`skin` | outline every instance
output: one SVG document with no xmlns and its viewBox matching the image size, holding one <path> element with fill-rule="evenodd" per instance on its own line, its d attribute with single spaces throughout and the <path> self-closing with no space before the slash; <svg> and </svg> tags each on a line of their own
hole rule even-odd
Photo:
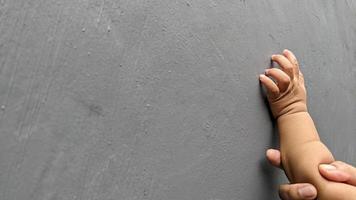
<svg viewBox="0 0 356 200">
<path fill-rule="evenodd" d="M 280 68 L 275 68 L 267 69 L 265 73 L 260 75 L 260 80 L 267 92 L 267 96 L 272 113 L 277 122 L 280 141 L 280 157 L 281 163 L 286 174 L 291 183 L 310 183 L 316 188 L 318 200 L 351 200 L 356 199 L 356 190 L 354 186 L 344 183 L 332 182 L 324 178 L 319 172 L 319 165 L 324 164 L 330 164 L 335 161 L 333 156 L 326 146 L 321 142 L 313 121 L 307 110 L 307 96 L 304 82 L 304 78 L 299 68 L 298 62 L 294 54 L 288 50 L 284 50 L 282 54 L 272 55 L 272 61 L 278 63 Z M 307 193 L 313 193 L 313 191 L 304 191 Z M 296 188 L 294 191 L 301 188 Z"/>
<path fill-rule="evenodd" d="M 339 182 L 343 182 L 356 187 L 356 168 L 350 165 L 340 161 L 336 161 L 328 165 L 324 165 L 326 164 L 319 165 L 319 172 L 322 176 L 330 181 Z M 308 183 L 299 183 L 295 184 L 286 184 L 280 186 L 279 191 L 280 197 L 284 200 L 306 200 L 315 199 L 317 195 L 316 188 L 312 185 Z M 274 166 L 282 169 L 280 151 L 274 149 L 270 149 L 266 151 L 266 156 L 269 162 Z M 343 191 L 335 191 L 338 193 L 346 193 Z"/>
</svg>

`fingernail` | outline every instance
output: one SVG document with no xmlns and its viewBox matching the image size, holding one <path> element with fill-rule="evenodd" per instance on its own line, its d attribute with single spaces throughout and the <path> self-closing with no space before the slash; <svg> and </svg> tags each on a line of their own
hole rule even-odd
<svg viewBox="0 0 356 200">
<path fill-rule="evenodd" d="M 264 76 L 265 75 L 261 74 L 259 75 L 259 79 L 262 79 Z"/>
<path fill-rule="evenodd" d="M 311 186 L 305 186 L 303 187 L 302 187 L 298 189 L 298 194 L 299 192 L 300 197 L 305 198 L 311 198 L 315 196 L 315 192 Z"/>
<path fill-rule="evenodd" d="M 335 166 L 327 164 L 321 164 L 320 167 L 321 168 L 327 171 L 330 171 L 338 169 L 335 167 Z"/>
<path fill-rule="evenodd" d="M 273 150 L 269 149 L 266 151 L 266 156 L 268 157 L 272 155 L 273 154 Z"/>
<path fill-rule="evenodd" d="M 268 74 L 269 70 L 270 69 L 265 69 L 265 74 Z"/>
<path fill-rule="evenodd" d="M 289 50 L 288 49 L 284 49 L 283 51 L 284 53 L 288 53 Z"/>
</svg>

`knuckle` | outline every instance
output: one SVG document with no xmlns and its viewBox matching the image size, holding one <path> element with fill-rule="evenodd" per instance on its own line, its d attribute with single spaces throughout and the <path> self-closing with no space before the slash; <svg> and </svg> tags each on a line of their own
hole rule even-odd
<svg viewBox="0 0 356 200">
<path fill-rule="evenodd" d="M 282 200 L 286 200 L 290 198 L 289 197 L 290 189 L 283 185 L 281 185 L 280 187 L 279 185 L 279 190 L 278 194 L 279 192 L 279 196 Z"/>
<path fill-rule="evenodd" d="M 287 64 L 283 67 L 287 70 L 288 70 L 292 71 L 294 67 L 294 65 L 292 64 Z"/>
<path fill-rule="evenodd" d="M 335 161 L 334 164 L 344 165 L 345 163 L 341 161 Z"/>
<path fill-rule="evenodd" d="M 281 82 L 285 84 L 289 84 L 291 80 L 289 76 L 286 76 L 282 78 L 281 81 Z"/>
<path fill-rule="evenodd" d="M 278 95 L 279 93 L 279 89 L 278 88 L 274 88 L 270 90 L 270 93 L 274 95 Z"/>
<path fill-rule="evenodd" d="M 333 162 L 333 165 L 340 169 L 341 170 L 345 169 L 346 167 L 347 169 L 347 164 L 341 161 L 337 161 Z"/>
</svg>

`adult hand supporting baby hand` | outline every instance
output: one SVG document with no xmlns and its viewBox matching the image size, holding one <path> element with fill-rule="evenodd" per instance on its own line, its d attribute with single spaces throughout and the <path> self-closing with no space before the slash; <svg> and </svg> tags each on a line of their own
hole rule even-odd
<svg viewBox="0 0 356 200">
<path fill-rule="evenodd" d="M 336 161 L 329 164 L 323 164 L 319 165 L 319 171 L 322 176 L 330 181 L 346 183 L 350 185 L 356 186 L 356 168 L 350 165 L 340 161 Z M 308 183 L 299 183 L 297 184 L 289 184 L 281 185 L 279 189 L 279 194 L 282 200 L 306 200 L 315 199 L 317 195 L 317 191 L 315 187 Z M 266 156 L 269 162 L 275 167 L 282 168 L 281 163 L 281 156 L 280 151 L 273 149 L 268 149 L 266 152 Z"/>
</svg>

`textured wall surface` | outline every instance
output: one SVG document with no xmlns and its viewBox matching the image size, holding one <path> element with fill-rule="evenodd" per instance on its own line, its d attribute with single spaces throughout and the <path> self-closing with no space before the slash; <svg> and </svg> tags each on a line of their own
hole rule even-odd
<svg viewBox="0 0 356 200">
<path fill-rule="evenodd" d="M 276 188 L 284 174 L 268 166 L 264 158 L 265 149 L 277 145 L 277 140 L 258 80 L 258 74 L 270 65 L 269 56 L 289 47 L 299 58 L 307 82 L 310 110 L 323 139 L 338 159 L 356 164 L 356 1 L 350 0 L 286 0 L 280 1 L 218 0 L 0 0 L 0 199 L 5 200 L 175 200 L 238 200 L 277 199 Z"/>
</svg>

